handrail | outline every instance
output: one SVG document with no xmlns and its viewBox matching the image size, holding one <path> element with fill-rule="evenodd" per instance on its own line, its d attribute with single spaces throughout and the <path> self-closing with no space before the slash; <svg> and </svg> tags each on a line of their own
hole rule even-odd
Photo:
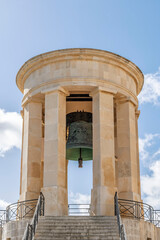
<svg viewBox="0 0 160 240">
<path fill-rule="evenodd" d="M 160 227 L 160 210 L 154 210 L 153 214 L 154 216 L 154 218 L 152 222 L 156 227 Z"/>
<path fill-rule="evenodd" d="M 33 216 L 37 202 L 38 199 L 31 199 L 33 200 L 20 201 L 16 203 L 10 204 L 6 209 L 6 222 L 17 220 L 19 220 L 25 218 L 31 218 Z"/>
<path fill-rule="evenodd" d="M 90 214 L 90 204 L 68 204 L 68 215 L 71 216 L 77 216 L 75 215 L 82 216 L 89 216 Z"/>
<path fill-rule="evenodd" d="M 125 227 L 122 223 L 120 213 L 118 199 L 117 193 L 116 191 L 114 199 L 115 205 L 115 215 L 117 216 L 117 220 L 119 231 L 119 235 L 121 240 L 127 240 L 126 234 L 125 231 Z"/>
<path fill-rule="evenodd" d="M 118 198 L 119 201 L 131 202 L 138 203 L 143 204 L 141 203 L 143 202 L 133 200 L 125 199 Z M 146 203 L 143 203 L 144 204 L 148 206 L 148 207 L 152 207 L 152 206 Z"/>
<path fill-rule="evenodd" d="M 35 211 L 32 219 L 30 224 L 28 223 L 25 230 L 24 235 L 22 239 L 23 240 L 32 240 L 35 234 L 36 229 L 39 217 L 40 216 L 44 216 L 44 203 L 45 201 L 43 193 L 40 193 L 40 195 L 38 199 Z"/>
<path fill-rule="evenodd" d="M 6 210 L 0 210 L 0 228 L 2 228 L 6 221 Z"/>
<path fill-rule="evenodd" d="M 13 206 L 18 204 L 22 204 L 25 203 L 26 204 L 28 202 L 37 201 L 39 199 L 30 199 L 32 200 L 27 200 L 15 202 L 7 206 L 7 208 L 11 208 Z"/>
<path fill-rule="evenodd" d="M 142 202 L 135 201 L 131 200 L 123 199 L 118 199 L 119 211 L 120 209 L 120 215 L 123 217 L 129 217 L 139 219 L 143 219 L 144 221 L 148 221 L 151 223 L 155 224 L 156 226 L 160 226 L 160 211 L 158 210 L 154 210 L 152 206 L 149 205 Z"/>
</svg>

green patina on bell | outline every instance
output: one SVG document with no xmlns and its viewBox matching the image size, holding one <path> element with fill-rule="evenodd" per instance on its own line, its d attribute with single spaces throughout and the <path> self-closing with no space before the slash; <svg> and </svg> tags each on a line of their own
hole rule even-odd
<svg viewBox="0 0 160 240">
<path fill-rule="evenodd" d="M 87 160 L 91 160 L 93 159 L 92 154 L 92 115 L 91 113 L 83 112 L 75 112 L 67 115 L 67 134 L 66 153 L 66 158 L 69 160 L 74 160 L 79 161 L 83 160 L 83 161 Z"/>
</svg>

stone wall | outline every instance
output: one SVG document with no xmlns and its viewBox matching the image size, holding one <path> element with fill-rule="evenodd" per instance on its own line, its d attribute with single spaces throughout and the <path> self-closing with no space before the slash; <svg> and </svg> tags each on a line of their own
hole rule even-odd
<svg viewBox="0 0 160 240">
<path fill-rule="evenodd" d="M 122 221 L 125 227 L 127 238 L 127 240 L 149 240 L 147 239 L 155 240 L 159 240 L 160 238 L 160 228 L 158 228 L 153 224 L 142 220 L 138 220 L 129 218 L 123 218 Z"/>
<path fill-rule="evenodd" d="M 0 236 L 0 240 L 2 239 L 3 240 L 9 239 L 12 240 L 22 240 L 23 235 L 26 227 L 27 223 L 31 221 L 28 219 L 23 219 L 23 220 L 8 222 L 8 223 L 4 225 L 3 229 L 2 238 Z"/>
</svg>

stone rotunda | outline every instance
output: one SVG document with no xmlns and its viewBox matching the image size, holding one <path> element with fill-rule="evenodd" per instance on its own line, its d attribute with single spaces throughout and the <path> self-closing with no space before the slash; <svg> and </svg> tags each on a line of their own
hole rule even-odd
<svg viewBox="0 0 160 240">
<path fill-rule="evenodd" d="M 38 198 L 41 192 L 45 198 L 44 216 L 63 217 L 68 215 L 68 192 L 67 187 L 68 161 L 73 160 L 77 161 L 82 168 L 83 161 L 93 160 L 93 187 L 91 194 L 90 215 L 96 220 L 98 216 L 111 217 L 117 215 L 116 209 L 115 194 L 117 191 L 118 198 L 123 200 L 126 204 L 121 207 L 122 221 L 126 229 L 127 236 L 129 240 L 136 239 L 153 239 L 158 240 L 158 230 L 153 224 L 144 221 L 145 216 L 140 217 L 142 212 L 144 213 L 144 206 L 141 207 L 141 196 L 138 139 L 138 120 L 139 114 L 137 97 L 142 88 L 144 79 L 143 75 L 139 68 L 132 62 L 120 56 L 110 52 L 93 49 L 82 49 L 68 49 L 53 51 L 36 56 L 29 60 L 22 66 L 17 75 L 16 82 L 18 87 L 23 94 L 22 105 L 23 109 L 21 113 L 23 118 L 22 154 L 21 161 L 20 194 L 19 202 L 25 201 L 26 202 Z M 95 239 L 93 238 L 62 238 L 65 239 Z M 122 217 L 124 213 L 129 214 L 129 218 Z M 132 203 L 132 210 L 127 206 Z M 137 208 L 133 207 L 135 203 L 140 207 Z M 115 237 L 106 239 L 120 239 Z"/>
<path fill-rule="evenodd" d="M 135 64 L 119 56 L 109 52 L 91 49 L 67 49 L 47 53 L 34 57 L 23 65 L 17 75 L 17 84 L 19 88 L 24 95 L 22 102 L 23 109 L 22 113 L 23 117 L 23 133 L 21 175 L 20 197 L 20 201 L 38 198 L 41 190 L 45 196 L 46 202 L 45 211 L 47 215 L 63 216 L 68 214 L 67 179 L 67 165 L 66 152 L 66 118 L 67 114 L 79 111 L 84 111 L 93 115 L 92 121 L 93 131 L 93 187 L 91 196 L 91 207 L 95 215 L 106 215 L 110 216 L 114 215 L 114 195 L 117 190 L 119 198 L 141 201 L 140 190 L 139 158 L 138 143 L 138 133 L 137 122 L 139 114 L 137 97 L 143 85 L 143 74 Z"/>
</svg>

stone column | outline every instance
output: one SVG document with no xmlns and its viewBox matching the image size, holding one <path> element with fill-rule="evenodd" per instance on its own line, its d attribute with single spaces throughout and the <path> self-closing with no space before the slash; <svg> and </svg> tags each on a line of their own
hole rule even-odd
<svg viewBox="0 0 160 240">
<path fill-rule="evenodd" d="M 118 100 L 116 110 L 117 108 L 117 136 L 118 158 L 118 188 L 119 198 L 121 198 L 140 201 L 139 187 L 139 170 L 138 172 L 139 166 L 138 167 L 139 162 L 138 157 L 138 152 L 137 145 L 138 139 L 136 126 L 137 122 L 135 111 L 135 106 L 131 101 L 124 99 L 123 99 L 119 101 Z"/>
<path fill-rule="evenodd" d="M 138 193 L 141 199 L 141 190 L 140 175 L 140 169 L 139 154 L 139 144 L 138 129 L 138 120 L 140 113 L 140 112 L 137 108 L 135 113 L 136 119 L 136 139 L 137 153 L 137 172 L 138 176 L 137 174 L 138 180 Z"/>
<path fill-rule="evenodd" d="M 114 216 L 114 195 L 116 190 L 115 187 L 115 164 L 114 141 L 114 117 L 113 112 L 114 108 L 113 103 L 113 94 L 102 90 L 98 90 L 92 93 L 93 101 L 93 186 L 91 200 L 91 209 L 95 215 L 99 215 Z"/>
<path fill-rule="evenodd" d="M 23 154 L 23 145 L 24 131 L 24 110 L 21 110 L 21 116 L 23 121 L 22 128 L 22 146 L 21 151 Z M 22 193 L 22 172 L 23 160 L 22 153 L 21 155 L 21 161 L 20 176 L 20 196 Z"/>
<path fill-rule="evenodd" d="M 38 198 L 40 191 L 41 184 L 40 178 L 41 156 L 41 146 L 42 124 L 42 103 L 36 102 L 28 102 L 24 107 L 23 133 L 22 150 L 22 156 L 21 177 L 21 186 L 20 201 Z"/>
<path fill-rule="evenodd" d="M 44 154 L 44 168 L 43 191 L 45 198 L 45 215 L 59 216 L 68 215 L 68 207 L 67 184 L 67 172 L 66 149 L 66 96 L 65 92 L 62 88 L 45 94 L 45 131 Z"/>
</svg>

